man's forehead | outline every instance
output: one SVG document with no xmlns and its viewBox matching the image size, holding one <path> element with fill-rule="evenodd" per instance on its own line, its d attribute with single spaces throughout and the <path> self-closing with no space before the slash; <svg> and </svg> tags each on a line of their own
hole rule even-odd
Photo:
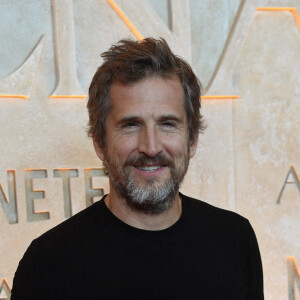
<svg viewBox="0 0 300 300">
<path fill-rule="evenodd" d="M 153 82 L 153 84 L 159 84 L 159 82 L 164 81 L 171 82 L 175 83 L 183 89 L 179 76 L 175 74 L 171 73 L 167 73 L 161 75 L 155 74 L 138 79 L 133 81 L 128 81 L 130 82 L 119 80 L 118 78 L 114 78 L 110 86 L 110 91 L 116 87 L 118 87 L 126 89 L 130 89 L 134 87 L 135 86 L 141 86 L 145 83 L 149 82 Z"/>
<path fill-rule="evenodd" d="M 152 104 L 154 106 L 169 107 L 169 109 L 183 106 L 184 100 L 184 96 L 182 87 L 178 77 L 174 76 L 175 77 L 165 78 L 156 76 L 154 77 L 146 78 L 137 82 L 129 83 L 131 84 L 115 81 L 111 86 L 110 93 L 110 97 L 111 103 L 113 107 L 119 106 L 125 108 L 127 106 L 131 106 L 136 109 L 140 106 L 144 106 L 150 109 Z"/>
<path fill-rule="evenodd" d="M 154 96 L 159 92 L 168 95 L 177 94 L 183 97 L 183 88 L 178 76 L 174 75 L 166 77 L 159 76 L 155 76 L 147 77 L 137 81 L 131 82 L 123 82 L 119 80 L 114 80 L 110 88 L 110 98 L 112 99 L 116 94 L 132 95 L 130 94 L 138 95 L 140 92 L 142 96 L 146 96 L 145 94 L 147 91 L 149 95 L 152 91 Z"/>
</svg>

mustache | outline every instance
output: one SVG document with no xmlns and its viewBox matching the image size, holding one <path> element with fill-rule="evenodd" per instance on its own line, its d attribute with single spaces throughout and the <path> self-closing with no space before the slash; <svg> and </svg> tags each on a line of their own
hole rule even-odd
<svg viewBox="0 0 300 300">
<path fill-rule="evenodd" d="M 143 166 L 148 164 L 157 165 L 162 165 L 170 167 L 175 167 L 173 160 L 166 155 L 162 153 L 158 153 L 156 156 L 152 157 L 147 156 L 144 154 L 139 155 L 141 156 L 135 157 L 130 157 L 126 159 L 124 166 L 133 166 L 131 165 L 138 166 Z"/>
</svg>

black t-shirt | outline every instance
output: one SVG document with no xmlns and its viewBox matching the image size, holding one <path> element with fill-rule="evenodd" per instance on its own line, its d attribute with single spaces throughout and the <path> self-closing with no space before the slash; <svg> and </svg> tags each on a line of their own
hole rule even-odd
<svg viewBox="0 0 300 300">
<path fill-rule="evenodd" d="M 235 213 L 220 209 L 198 200 L 181 195 L 182 201 L 182 213 L 178 221 L 166 230 L 150 231 L 138 229 L 126 224 L 113 215 L 106 206 L 103 199 L 47 232 L 32 242 L 19 264 L 14 280 L 11 300 L 100 299 L 160 299 L 247 300 L 263 300 L 263 279 L 260 255 L 255 235 L 248 220 Z"/>
</svg>

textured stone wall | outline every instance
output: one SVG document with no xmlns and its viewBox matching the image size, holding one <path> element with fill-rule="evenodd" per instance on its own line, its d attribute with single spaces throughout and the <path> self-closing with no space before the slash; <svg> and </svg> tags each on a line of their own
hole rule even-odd
<svg viewBox="0 0 300 300">
<path fill-rule="evenodd" d="M 256 232 L 262 255 L 265 279 L 266 300 L 300 299 L 299 287 L 300 279 L 297 268 L 300 264 L 300 23 L 300 2 L 296 0 L 192 0 L 188 1 L 176 0 L 114 0 L 117 5 L 140 35 L 166 38 L 174 52 L 182 56 L 192 64 L 204 87 L 203 112 L 208 126 L 206 132 L 200 136 L 197 155 L 191 161 L 190 168 L 182 188 L 183 192 L 217 206 L 238 212 L 249 219 Z M 90 81 L 101 60 L 99 54 L 121 38 L 137 37 L 107 0 L 67 0 L 19 1 L 1 0 L 0 5 L 0 185 L 0 299 L 9 299 L 13 276 L 19 261 L 32 239 L 89 205 L 109 190 L 107 178 L 103 174 L 101 165 L 85 132 L 87 120 L 86 97 Z M 269 10 L 279 6 L 282 10 Z"/>
</svg>

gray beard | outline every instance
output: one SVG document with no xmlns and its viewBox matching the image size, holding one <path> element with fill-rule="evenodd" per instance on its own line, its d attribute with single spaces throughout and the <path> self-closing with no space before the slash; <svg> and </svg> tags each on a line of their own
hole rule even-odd
<svg viewBox="0 0 300 300">
<path fill-rule="evenodd" d="M 127 207 L 133 210 L 148 214 L 157 215 L 167 211 L 173 204 L 189 165 L 189 148 L 181 161 L 176 168 L 173 160 L 165 154 L 161 153 L 152 158 L 148 157 L 143 154 L 135 158 L 128 158 L 122 168 L 120 164 L 111 162 L 108 153 L 105 153 L 104 169 L 110 179 L 114 189 L 117 194 L 124 202 Z M 164 184 L 160 184 L 159 180 L 153 178 L 145 179 L 144 184 L 140 184 L 135 181 L 130 173 L 130 168 L 135 165 L 142 165 L 150 162 L 168 166 L 170 173 L 170 178 Z"/>
<path fill-rule="evenodd" d="M 169 181 L 165 185 L 156 187 L 153 183 L 149 182 L 146 187 L 142 187 L 138 186 L 134 180 L 130 176 L 124 186 L 117 182 L 112 179 L 115 189 L 117 193 L 121 198 L 125 200 L 127 206 L 131 209 L 149 214 L 155 215 L 160 214 L 169 209 L 173 203 L 175 199 L 176 194 L 179 189 L 182 180 L 179 182 L 175 182 L 175 180 L 171 177 Z"/>
</svg>

